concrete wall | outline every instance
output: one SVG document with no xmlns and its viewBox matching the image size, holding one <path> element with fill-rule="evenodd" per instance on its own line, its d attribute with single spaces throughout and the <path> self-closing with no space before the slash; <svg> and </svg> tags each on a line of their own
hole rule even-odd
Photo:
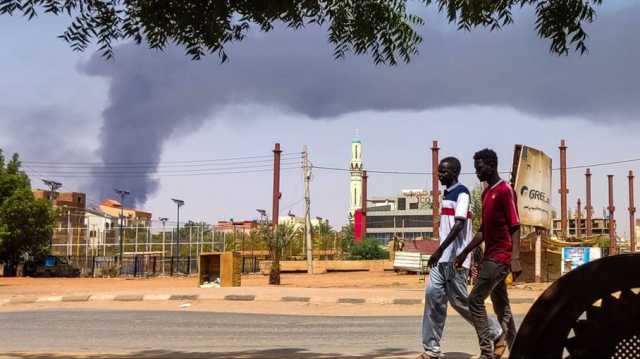
<svg viewBox="0 0 640 359">
<path fill-rule="evenodd" d="M 393 262 L 389 260 L 314 260 L 313 265 L 314 273 L 317 274 L 325 273 L 329 271 L 373 271 L 380 272 L 393 269 Z M 281 272 L 307 272 L 307 261 L 281 261 L 280 264 Z M 260 264 L 260 270 L 262 274 L 267 275 L 271 269 L 271 261 L 262 261 Z"/>
</svg>

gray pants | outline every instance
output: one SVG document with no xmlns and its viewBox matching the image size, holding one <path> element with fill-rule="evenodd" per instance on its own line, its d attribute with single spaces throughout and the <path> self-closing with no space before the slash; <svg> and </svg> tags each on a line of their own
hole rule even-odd
<svg viewBox="0 0 640 359">
<path fill-rule="evenodd" d="M 484 260 L 481 264 L 478 279 L 469 296 L 469 306 L 472 316 L 474 326 L 478 335 L 482 358 L 493 358 L 493 342 L 495 338 L 491 324 L 488 320 L 485 304 L 484 303 L 487 297 L 491 297 L 493 307 L 502 328 L 506 335 L 507 343 L 510 349 L 515 338 L 516 332 L 515 324 L 509 302 L 505 279 L 509 273 L 509 268 L 507 265 L 487 260 Z"/>
<path fill-rule="evenodd" d="M 469 309 L 467 289 L 468 269 L 463 268 L 455 269 L 453 263 L 449 262 L 445 263 L 440 263 L 430 270 L 429 281 L 426 291 L 426 296 L 422 327 L 422 342 L 425 352 L 431 356 L 437 357 L 442 355 L 440 343 L 445 323 L 447 312 L 447 302 L 451 303 L 452 306 L 467 322 L 472 323 L 472 316 Z M 498 338 L 502 333 L 501 327 L 495 319 L 491 318 L 488 325 L 491 339 Z"/>
</svg>

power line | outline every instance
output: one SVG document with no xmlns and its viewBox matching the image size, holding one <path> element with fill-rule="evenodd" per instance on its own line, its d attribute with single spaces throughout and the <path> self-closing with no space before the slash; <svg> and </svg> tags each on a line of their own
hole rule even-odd
<svg viewBox="0 0 640 359">
<path fill-rule="evenodd" d="M 106 170 L 101 171 L 97 170 L 92 171 L 84 169 L 82 170 L 76 170 L 72 171 L 67 169 L 47 171 L 47 173 L 51 175 L 78 174 L 105 175 L 113 175 L 154 174 L 171 174 L 194 173 L 201 173 L 209 171 L 235 170 L 238 169 L 253 169 L 268 168 L 272 167 L 272 164 L 262 164 L 258 165 L 254 164 L 255 165 L 240 166 L 220 167 L 193 169 L 174 169 L 163 171 L 138 171 Z M 287 161 L 283 161 L 282 164 L 287 165 L 301 164 L 297 161 L 293 161 L 289 160 Z"/>
<path fill-rule="evenodd" d="M 29 166 L 44 169 L 77 169 L 81 170 L 102 169 L 122 169 L 126 170 L 131 169 L 146 169 L 171 168 L 169 169 L 178 168 L 207 167 L 224 166 L 240 164 L 265 164 L 272 163 L 273 159 L 264 159 L 260 160 L 249 160 L 229 161 L 210 163 L 184 164 L 165 164 L 161 163 L 152 165 L 81 165 L 60 163 L 52 164 L 32 164 Z M 302 156 L 292 157 L 290 156 L 283 159 L 291 161 L 296 160 L 302 161 Z"/>
<path fill-rule="evenodd" d="M 106 166 L 148 166 L 165 165 L 186 164 L 211 163 L 242 160 L 261 159 L 265 161 L 272 159 L 272 155 L 258 155 L 254 156 L 247 156 L 201 160 L 173 161 L 156 162 L 152 161 L 133 162 L 68 162 L 46 161 L 20 161 L 24 164 L 35 165 L 47 165 L 58 166 L 71 165 L 103 167 Z M 299 156 L 301 159 L 302 153 L 300 152 L 290 152 L 281 154 L 282 157 L 291 156 Z"/>
<path fill-rule="evenodd" d="M 595 167 L 608 166 L 626 163 L 636 162 L 640 161 L 640 158 L 635 158 L 631 159 L 596 163 L 571 166 L 566 167 L 568 170 L 573 169 L 577 169 Z M 391 170 L 367 170 L 368 173 L 390 174 L 399 175 L 432 175 L 432 172 L 409 171 Z M 315 169 L 334 171 L 351 172 L 351 169 L 347 168 L 320 166 L 312 165 L 312 168 L 317 168 Z M 475 172 L 461 172 L 460 175 L 475 175 Z M 503 170 L 498 173 L 505 174 L 509 174 L 512 172 L 509 170 Z M 554 168 L 551 170 L 556 171 L 560 170 L 560 168 Z"/>
<path fill-rule="evenodd" d="M 239 171 L 205 172 L 195 173 L 156 174 L 150 172 L 148 175 L 136 174 L 131 175 L 123 174 L 102 174 L 98 175 L 90 174 L 68 174 L 56 175 L 56 177 L 67 178 L 147 178 L 170 177 L 180 177 L 203 176 L 234 174 L 259 173 L 260 172 L 270 172 L 274 170 L 270 168 L 268 169 L 263 169 Z M 293 167 L 289 167 L 281 168 L 281 170 L 301 169 L 298 165 Z"/>
</svg>

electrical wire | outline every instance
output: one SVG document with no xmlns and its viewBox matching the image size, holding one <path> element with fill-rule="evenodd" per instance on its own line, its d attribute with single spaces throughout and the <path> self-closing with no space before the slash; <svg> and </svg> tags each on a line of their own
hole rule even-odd
<svg viewBox="0 0 640 359">
<path fill-rule="evenodd" d="M 27 164 L 31 166 L 37 165 L 48 166 L 79 166 L 98 167 L 121 166 L 139 166 L 144 167 L 166 165 L 180 165 L 178 166 L 197 164 L 203 164 L 234 161 L 243 160 L 268 161 L 272 161 L 273 157 L 272 155 L 257 155 L 255 156 L 244 156 L 203 160 L 168 161 L 159 162 L 147 161 L 138 162 L 134 161 L 130 162 L 68 162 L 46 161 L 20 161 L 24 164 Z M 281 158 L 285 158 L 295 156 L 302 158 L 302 152 L 293 152 L 291 153 L 282 153 Z"/>
<path fill-rule="evenodd" d="M 640 161 L 640 158 L 635 158 L 631 159 L 623 160 L 586 164 L 573 166 L 568 166 L 566 170 L 588 168 L 595 167 L 608 166 L 626 163 L 636 162 Z M 433 175 L 433 172 L 408 171 L 390 170 L 370 170 L 366 169 L 367 173 L 391 174 L 398 175 Z M 351 169 L 345 168 L 324 166 L 320 166 L 312 165 L 312 168 L 323 170 L 336 171 L 351 172 Z M 475 175 L 475 172 L 461 172 L 460 175 Z M 510 174 L 512 171 L 503 170 L 498 173 L 505 174 Z M 560 170 L 560 168 L 554 168 L 551 170 L 556 171 Z"/>
</svg>

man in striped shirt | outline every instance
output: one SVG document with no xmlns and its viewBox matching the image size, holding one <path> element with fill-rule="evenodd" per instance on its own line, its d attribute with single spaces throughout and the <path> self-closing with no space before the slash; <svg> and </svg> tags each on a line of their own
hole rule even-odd
<svg viewBox="0 0 640 359">
<path fill-rule="evenodd" d="M 460 161 L 454 157 L 446 157 L 439 163 L 439 179 L 442 185 L 446 187 L 443 194 L 442 207 L 440 218 L 440 246 L 431 256 L 428 264 L 430 268 L 429 281 L 426 291 L 425 307 L 423 316 L 422 341 L 424 352 L 417 358 L 424 359 L 439 358 L 443 356 L 440 345 L 440 341 L 444 327 L 447 310 L 447 301 L 466 320 L 471 324 L 471 316 L 468 306 L 467 282 L 469 273 L 470 259 L 465 260 L 460 268 L 455 268 L 454 263 L 455 259 L 470 243 L 472 236 L 472 226 L 470 206 L 470 195 L 468 189 L 458 181 L 461 168 Z M 497 321 L 493 320 L 490 324 L 493 339 L 501 337 L 502 331 Z"/>
</svg>

